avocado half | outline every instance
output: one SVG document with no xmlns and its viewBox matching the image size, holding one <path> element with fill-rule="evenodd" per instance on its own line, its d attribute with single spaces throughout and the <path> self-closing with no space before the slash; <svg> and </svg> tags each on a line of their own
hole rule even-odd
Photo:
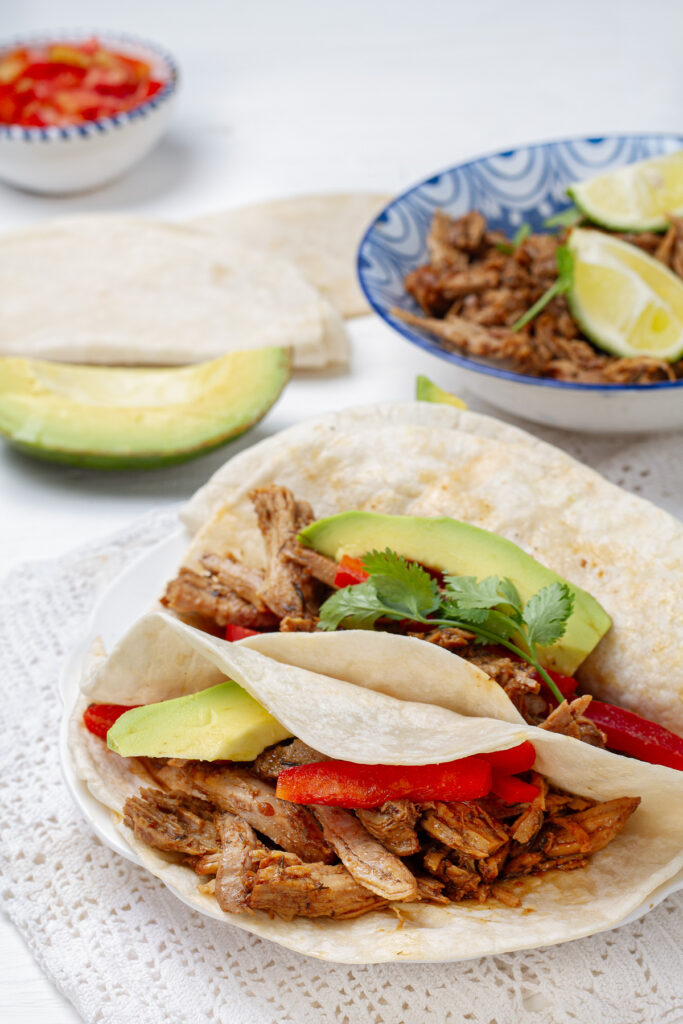
<svg viewBox="0 0 683 1024">
<path fill-rule="evenodd" d="M 154 468 L 178 463 L 200 456 L 241 435 L 264 416 L 279 396 L 292 373 L 288 349 L 266 348 L 230 353 L 218 359 L 195 365 L 162 369 L 88 366 L 13 358 L 0 359 L 0 431 L 14 447 L 41 459 L 77 466 L 104 469 Z"/>
</svg>

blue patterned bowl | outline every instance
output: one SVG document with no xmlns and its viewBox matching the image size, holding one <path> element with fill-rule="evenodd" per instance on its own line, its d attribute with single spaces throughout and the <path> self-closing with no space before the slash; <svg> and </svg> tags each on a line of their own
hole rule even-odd
<svg viewBox="0 0 683 1024">
<path fill-rule="evenodd" d="M 617 432 L 683 429 L 683 381 L 638 385 L 581 384 L 524 376 L 485 360 L 468 357 L 444 348 L 439 340 L 391 315 L 393 306 L 418 313 L 418 307 L 403 285 L 406 273 L 428 260 L 426 239 L 433 214 L 439 208 L 456 217 L 476 208 L 487 217 L 490 227 L 512 235 L 524 220 L 535 230 L 543 230 L 543 221 L 571 205 L 564 191 L 569 184 L 645 158 L 675 151 L 683 147 L 682 135 L 644 134 L 587 139 L 571 139 L 529 146 L 484 157 L 449 168 L 417 184 L 393 200 L 372 223 L 361 242 L 358 255 L 358 272 L 362 288 L 373 309 L 393 328 L 411 342 L 457 366 L 459 382 L 494 405 L 535 422 L 588 432 Z"/>
</svg>

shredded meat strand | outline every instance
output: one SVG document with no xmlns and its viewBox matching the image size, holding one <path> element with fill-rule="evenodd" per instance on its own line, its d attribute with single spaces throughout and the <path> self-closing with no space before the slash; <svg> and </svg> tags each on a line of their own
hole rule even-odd
<svg viewBox="0 0 683 1024">
<path fill-rule="evenodd" d="M 324 836 L 352 876 L 366 888 L 386 900 L 413 900 L 417 898 L 417 884 L 414 877 L 403 861 L 388 851 L 384 845 L 373 838 L 352 812 L 339 807 L 315 806 L 313 812 L 322 827 Z"/>
<path fill-rule="evenodd" d="M 196 616 L 213 621 L 221 626 L 231 623 L 253 629 L 265 629 L 277 624 L 277 620 L 270 611 L 260 611 L 212 575 L 203 576 L 185 567 L 168 583 L 162 603 L 182 615 Z"/>
<path fill-rule="evenodd" d="M 265 574 L 263 570 L 244 566 L 231 554 L 223 558 L 213 554 L 204 554 L 201 559 L 202 566 L 221 583 L 228 587 L 244 601 L 252 605 L 258 612 L 268 612 L 267 607 L 260 596 L 260 591 L 263 587 L 265 579 Z"/>
<path fill-rule="evenodd" d="M 215 886 L 215 895 L 220 908 L 227 912 L 240 913 L 248 904 L 248 899 L 253 887 L 255 875 L 254 866 L 254 853 L 264 852 L 265 848 L 249 825 L 244 821 L 229 812 L 222 812 L 215 815 L 215 824 L 220 846 Z"/>
<path fill-rule="evenodd" d="M 339 919 L 350 919 L 384 907 L 386 903 L 356 881 L 342 865 L 331 866 L 320 863 L 304 863 L 292 853 L 273 851 L 262 859 L 258 867 L 248 905 L 253 910 L 261 910 L 288 920 L 298 916 L 311 918 L 324 917 Z"/>
<path fill-rule="evenodd" d="M 271 781 L 277 779 L 280 771 L 295 766 L 327 760 L 325 756 L 297 738 L 288 744 L 283 743 L 267 748 L 255 759 L 252 769 L 253 773 L 262 779 Z"/>
<path fill-rule="evenodd" d="M 391 852 L 399 856 L 408 856 L 419 851 L 420 843 L 415 827 L 419 814 L 415 805 L 406 799 L 385 802 L 379 809 L 359 809 L 355 813 L 369 833 L 378 840 Z"/>
<path fill-rule="evenodd" d="M 260 592 L 261 599 L 280 619 L 287 616 L 308 617 L 316 615 L 319 607 L 316 597 L 316 588 L 310 574 L 284 553 L 296 542 L 296 534 L 313 519 L 312 509 L 305 503 L 296 501 L 291 491 L 284 487 L 271 485 L 255 489 L 250 495 L 265 543 L 267 566 L 264 584 Z"/>
<path fill-rule="evenodd" d="M 323 838 L 321 830 L 311 812 L 305 808 L 277 798 L 272 786 L 248 773 L 245 769 L 213 766 L 206 762 L 191 761 L 182 767 L 166 766 L 157 772 L 157 777 L 171 788 L 209 799 L 222 811 L 228 811 L 240 817 L 255 829 L 276 843 L 297 854 L 303 860 L 328 862 L 333 859 L 332 850 Z"/>
<path fill-rule="evenodd" d="M 588 718 L 584 714 L 592 699 L 590 695 L 584 695 L 568 703 L 566 700 L 556 708 L 540 726 L 544 730 L 563 734 L 595 746 L 604 747 L 606 740 L 605 734 Z"/>
<path fill-rule="evenodd" d="M 148 845 L 164 851 L 182 853 L 194 856 L 213 854 L 218 848 L 218 841 L 213 822 L 212 806 L 207 802 L 189 797 L 184 793 L 166 792 L 150 789 L 141 789 L 138 796 L 127 798 L 123 810 L 124 824 L 132 830 L 136 836 Z"/>
</svg>

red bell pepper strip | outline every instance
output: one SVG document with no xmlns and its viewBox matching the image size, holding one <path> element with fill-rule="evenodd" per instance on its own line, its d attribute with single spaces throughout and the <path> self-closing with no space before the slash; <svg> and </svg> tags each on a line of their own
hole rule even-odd
<svg viewBox="0 0 683 1024">
<path fill-rule="evenodd" d="M 673 768 L 683 771 L 683 739 L 663 727 L 640 716 L 631 711 L 593 699 L 584 714 L 594 722 L 606 735 L 608 748 L 619 753 L 627 754 L 640 760 Z"/>
<path fill-rule="evenodd" d="M 495 773 L 511 775 L 529 770 L 535 762 L 536 753 L 532 743 L 528 741 L 524 741 L 514 747 L 503 750 L 477 754 L 476 756 L 486 760 L 491 766 Z"/>
<path fill-rule="evenodd" d="M 353 585 L 367 581 L 370 575 L 363 568 L 362 561 L 345 555 L 341 560 L 334 579 L 334 586 L 340 589 Z"/>
<path fill-rule="evenodd" d="M 434 800 L 470 800 L 486 795 L 491 789 L 491 768 L 487 762 L 477 757 L 467 757 L 442 764 L 418 766 L 364 765 L 346 761 L 327 761 L 298 766 L 281 771 L 278 776 L 276 794 L 279 798 L 300 804 L 314 804 L 352 808 L 370 808 L 380 806 L 388 800 L 405 798 L 419 802 Z"/>
<path fill-rule="evenodd" d="M 122 714 L 134 707 L 138 707 L 140 705 L 128 706 L 109 704 L 92 704 L 84 711 L 83 720 L 88 731 L 106 741 L 107 732 Z"/>
<path fill-rule="evenodd" d="M 228 623 L 225 628 L 225 640 L 233 642 L 251 636 L 258 635 L 258 631 L 230 623 Z"/>
<path fill-rule="evenodd" d="M 530 803 L 539 793 L 539 788 L 524 781 L 514 776 L 493 771 L 491 791 L 507 803 Z"/>
</svg>

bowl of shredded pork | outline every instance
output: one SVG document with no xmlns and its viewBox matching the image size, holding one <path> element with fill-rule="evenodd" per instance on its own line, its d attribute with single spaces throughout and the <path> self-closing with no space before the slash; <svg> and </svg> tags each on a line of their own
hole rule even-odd
<svg viewBox="0 0 683 1024">
<path fill-rule="evenodd" d="M 623 230 L 596 223 L 573 201 L 572 187 L 647 160 L 655 164 L 654 172 L 647 167 L 647 180 L 655 182 L 657 160 L 668 159 L 683 147 L 683 137 L 650 134 L 561 141 L 529 146 L 459 164 L 421 182 L 394 199 L 373 222 L 359 246 L 358 269 L 361 284 L 373 308 L 398 334 L 450 364 L 437 382 L 472 392 L 506 411 L 547 425 L 592 432 L 652 431 L 683 428 L 683 355 L 674 345 L 665 352 L 644 340 L 636 348 L 624 336 L 624 302 L 597 289 L 597 302 L 614 322 L 615 345 L 608 325 L 605 345 L 575 299 L 578 268 L 599 259 L 610 274 L 614 258 L 645 258 L 645 277 L 651 269 L 683 297 L 683 217 L 674 209 L 653 229 Z M 606 256 L 583 253 L 587 242 L 590 249 L 612 247 Z M 640 286 L 639 274 L 626 267 L 626 279 Z"/>
</svg>

